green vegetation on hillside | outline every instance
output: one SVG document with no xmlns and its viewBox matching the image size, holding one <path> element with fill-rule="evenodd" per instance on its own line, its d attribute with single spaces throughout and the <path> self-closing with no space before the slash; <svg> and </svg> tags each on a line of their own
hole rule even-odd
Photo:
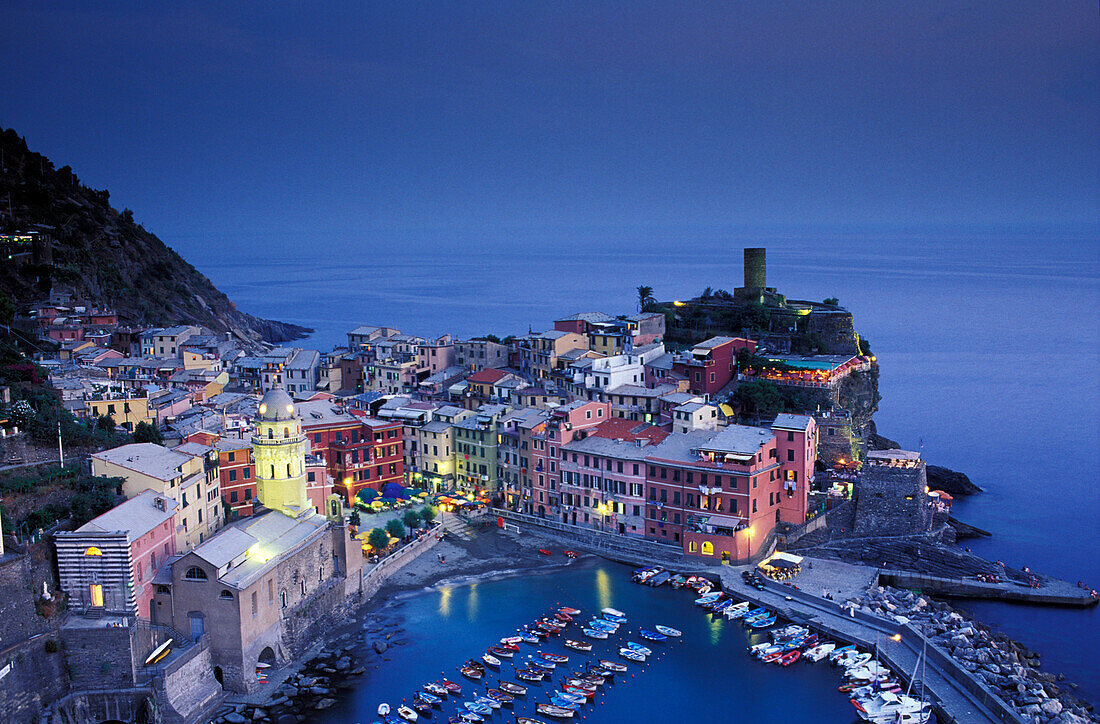
<svg viewBox="0 0 1100 724">
<path fill-rule="evenodd" d="M 22 469 L 0 477 L 0 495 L 6 499 L 15 514 L 10 516 L 7 508 L 0 509 L 5 532 L 19 531 L 28 534 L 40 528 L 47 528 L 58 521 L 71 517 L 70 527 L 77 527 L 112 508 L 121 494 L 122 478 L 101 478 L 82 471 L 76 466 L 66 467 L 52 466 L 29 469 Z"/>
<path fill-rule="evenodd" d="M 13 129 L 0 130 L 0 151 L 5 162 L 0 167 L 0 195 L 5 201 L 5 213 L 0 221 L 0 233 L 41 229 L 53 237 L 52 259 L 32 259 L 0 266 L 0 286 L 18 307 L 28 306 L 58 286 L 70 289 L 82 300 L 112 307 L 128 322 L 155 325 L 194 323 L 219 331 L 232 331 L 245 338 L 276 342 L 294 339 L 309 331 L 299 326 L 260 319 L 237 311 L 232 302 L 195 268 L 134 220 L 131 210 L 118 211 L 109 204 L 109 192 L 85 187 L 70 167 L 56 168 L 48 158 L 29 150 L 25 142 Z"/>
</svg>

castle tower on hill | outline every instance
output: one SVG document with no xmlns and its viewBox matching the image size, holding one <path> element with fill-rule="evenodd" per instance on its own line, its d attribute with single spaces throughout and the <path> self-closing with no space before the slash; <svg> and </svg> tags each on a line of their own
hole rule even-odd
<svg viewBox="0 0 1100 724">
<path fill-rule="evenodd" d="M 290 396 L 283 389 L 273 389 L 265 394 L 260 403 L 255 421 L 255 429 L 252 439 L 257 485 L 257 496 L 263 506 L 294 518 L 306 517 L 315 513 L 306 491 L 305 463 L 306 441 L 296 409 Z"/>
</svg>

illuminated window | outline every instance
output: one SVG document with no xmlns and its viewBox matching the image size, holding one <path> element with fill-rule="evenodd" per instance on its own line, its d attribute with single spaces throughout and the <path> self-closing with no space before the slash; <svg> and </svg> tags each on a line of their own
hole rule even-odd
<svg viewBox="0 0 1100 724">
<path fill-rule="evenodd" d="M 84 555 L 89 556 L 102 556 L 103 554 L 101 550 L 97 547 L 91 546 L 84 551 Z"/>
<path fill-rule="evenodd" d="M 703 555 L 713 555 L 714 551 L 712 542 L 706 541 L 702 543 L 701 551 Z"/>
</svg>

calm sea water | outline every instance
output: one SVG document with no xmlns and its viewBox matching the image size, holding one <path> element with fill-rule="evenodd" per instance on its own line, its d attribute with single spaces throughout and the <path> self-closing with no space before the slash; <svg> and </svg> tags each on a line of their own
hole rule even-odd
<svg viewBox="0 0 1100 724">
<path fill-rule="evenodd" d="M 454 668 L 529 622 L 563 604 L 583 610 L 584 619 L 608 605 L 623 611 L 630 620 L 619 630 L 625 639 L 648 643 L 655 655 L 643 666 L 629 664 L 632 674 L 618 676 L 583 712 L 583 721 L 599 724 L 635 722 L 650 724 L 682 724 L 689 721 L 852 722 L 857 718 L 847 698 L 835 689 L 840 682 L 837 670 L 825 664 L 775 667 L 750 658 L 744 648 L 765 638 L 763 634 L 750 635 L 742 624 L 714 618 L 693 605 L 694 592 L 663 587 L 656 590 L 629 582 L 629 568 L 615 564 L 580 563 L 552 575 L 507 579 L 432 591 L 406 598 L 400 608 L 411 644 L 390 648 L 378 669 L 371 669 L 349 699 L 325 713 L 324 722 L 352 723 L 370 721 L 382 700 L 394 706 L 425 682 L 448 678 L 463 685 L 462 701 L 471 700 L 470 693 L 486 689 L 463 678 Z M 570 655 L 568 671 L 578 670 L 580 662 L 604 658 L 620 661 L 611 638 L 595 642 L 591 655 L 567 650 L 555 636 L 538 648 L 521 643 L 520 658 L 541 650 Z M 512 721 L 511 713 L 548 719 L 535 713 L 535 703 L 546 703 L 550 684 L 531 685 L 527 695 L 489 721 Z M 660 623 L 682 630 L 682 640 L 650 644 L 636 635 L 638 629 Z M 455 713 L 455 703 L 447 703 L 432 716 L 440 721 Z M 513 665 L 505 661 L 501 668 L 507 679 L 515 682 Z M 486 677 L 494 686 L 500 677 L 490 673 Z"/>
<path fill-rule="evenodd" d="M 731 289 L 741 284 L 743 246 L 767 246 L 769 283 L 792 298 L 838 297 L 851 311 L 882 365 L 879 431 L 912 449 L 922 446 L 926 460 L 964 471 L 987 492 L 956 505 L 958 516 L 994 533 L 994 538 L 968 543 L 982 555 L 1100 586 L 1100 549 L 1095 538 L 1100 507 L 1100 239 L 1095 230 L 1067 233 L 1016 231 L 984 235 L 872 233 L 827 236 L 728 234 L 695 230 L 686 232 L 604 232 L 551 239 L 536 235 L 459 242 L 419 236 L 389 240 L 381 252 L 359 252 L 358 242 L 299 250 L 296 257 L 247 252 L 252 239 L 228 244 L 236 255 L 198 266 L 244 310 L 316 328 L 307 344 L 328 349 L 357 324 L 388 324 L 419 335 L 510 334 L 548 328 L 555 317 L 584 310 L 631 311 L 637 284 L 652 285 L 660 299 L 694 296 L 706 286 Z M 1100 650 L 1100 613 L 1096 610 L 1059 610 L 976 602 L 968 608 L 1042 654 L 1047 670 L 1066 672 L 1092 701 L 1100 701 L 1100 657 L 1079 655 Z"/>
</svg>

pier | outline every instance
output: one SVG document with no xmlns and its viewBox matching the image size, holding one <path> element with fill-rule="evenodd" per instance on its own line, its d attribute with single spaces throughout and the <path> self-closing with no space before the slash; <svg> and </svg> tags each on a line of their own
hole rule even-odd
<svg viewBox="0 0 1100 724">
<path fill-rule="evenodd" d="M 1033 588 L 1008 581 L 990 583 L 969 579 L 935 576 L 888 569 L 878 569 L 878 584 L 918 590 L 934 595 L 969 598 L 987 598 L 1046 605 L 1084 607 L 1097 605 L 1098 599 L 1090 594 L 1089 590 L 1060 579 L 1042 577 L 1040 587 Z"/>
</svg>

